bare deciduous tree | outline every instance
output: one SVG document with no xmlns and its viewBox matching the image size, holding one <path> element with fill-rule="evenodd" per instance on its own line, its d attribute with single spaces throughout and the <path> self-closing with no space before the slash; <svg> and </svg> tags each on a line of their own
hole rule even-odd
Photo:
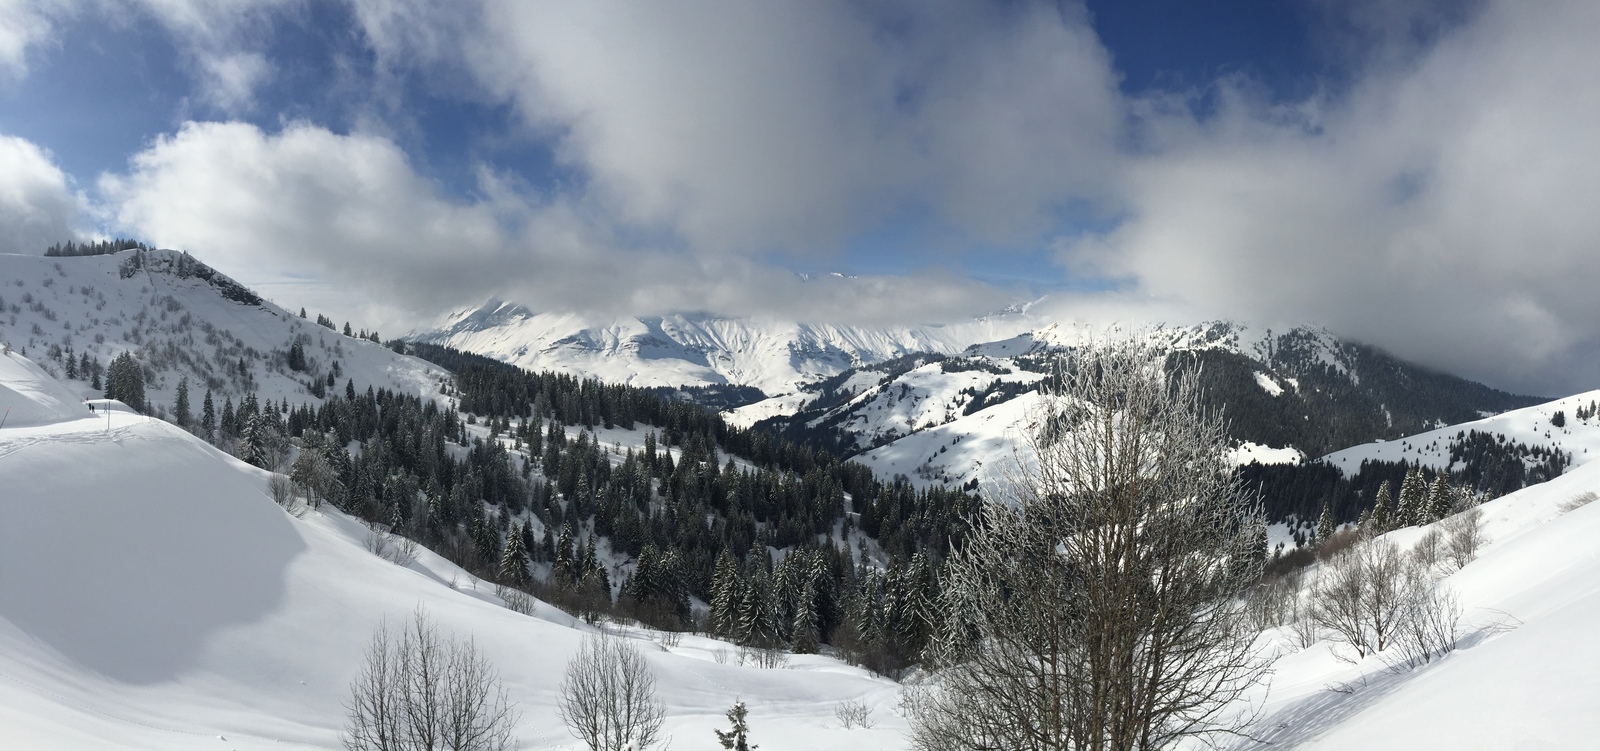
<svg viewBox="0 0 1600 751">
<path fill-rule="evenodd" d="M 626 640 L 593 633 L 584 639 L 576 655 L 568 662 L 560 690 L 558 712 L 569 730 L 593 751 L 615 751 L 621 749 L 643 751 L 661 741 L 661 729 L 665 716 L 665 706 L 655 696 L 654 677 L 641 652 Z"/>
<path fill-rule="evenodd" d="M 386 623 L 379 626 L 370 643 L 362 669 L 351 685 L 351 695 L 346 705 L 347 719 L 341 738 L 344 748 L 355 751 L 499 751 L 516 747 L 512 732 L 517 715 L 500 683 L 496 671 L 478 651 L 473 641 L 443 637 L 421 606 L 395 635 Z"/>
<path fill-rule="evenodd" d="M 1198 381 L 1192 370 L 1163 368 L 1164 359 L 1146 346 L 1129 342 L 1084 347 L 1062 362 L 1060 387 L 1045 396 L 1032 424 L 1029 455 L 1019 459 L 1019 476 L 1001 502 L 986 504 L 971 536 L 951 559 L 944 606 L 950 620 L 934 651 L 941 668 L 933 684 L 907 693 L 915 747 L 927 751 L 976 748 L 1129 750 L 1166 748 L 1186 737 L 1239 733 L 1250 718 L 1232 701 L 1265 678 L 1268 662 L 1257 650 L 1241 592 L 1260 574 L 1261 505 L 1235 478 L 1224 423 L 1201 407 Z"/>
<path fill-rule="evenodd" d="M 1463 568 L 1475 559 L 1484 541 L 1481 529 L 1481 521 L 1482 511 L 1474 506 L 1447 519 L 1443 524 L 1446 536 L 1445 549 L 1445 557 L 1455 569 Z"/>
<path fill-rule="evenodd" d="M 1332 633 L 1335 639 L 1351 647 L 1359 658 L 1384 650 L 1393 644 L 1402 627 L 1406 610 L 1428 584 L 1425 568 L 1418 559 L 1402 555 L 1392 540 L 1378 539 L 1361 543 L 1325 562 L 1311 591 L 1312 605 L 1311 616 L 1318 626 Z"/>
<path fill-rule="evenodd" d="M 1397 642 L 1398 654 L 1386 659 L 1394 671 L 1414 668 L 1454 651 L 1459 637 L 1459 624 L 1462 613 L 1458 598 L 1443 583 L 1417 590 L 1402 615 L 1402 624 Z"/>
</svg>

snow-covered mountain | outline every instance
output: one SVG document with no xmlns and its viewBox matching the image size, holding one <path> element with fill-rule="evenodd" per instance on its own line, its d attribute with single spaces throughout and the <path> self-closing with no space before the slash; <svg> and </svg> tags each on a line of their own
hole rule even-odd
<svg viewBox="0 0 1600 751">
<path fill-rule="evenodd" d="M 1039 322 L 1020 309 L 953 325 L 874 328 L 684 313 L 661 317 L 628 317 L 600 320 L 574 314 L 536 313 L 519 305 L 492 300 L 484 306 L 452 312 L 437 329 L 410 335 L 413 340 L 449 346 L 502 360 L 532 370 L 553 370 L 642 387 L 724 385 L 752 386 L 771 396 L 791 394 L 802 384 L 813 383 L 862 365 L 874 364 L 915 352 L 957 353 L 974 344 L 1008 338 L 1035 328 Z"/>
<path fill-rule="evenodd" d="M 383 620 L 396 623 L 422 605 L 448 634 L 471 638 L 497 669 L 521 716 L 516 730 L 526 749 L 575 748 L 554 710 L 563 667 L 590 627 L 538 603 L 530 616 L 508 610 L 486 585 L 427 551 L 403 567 L 368 552 L 364 527 L 330 508 L 288 515 L 269 497 L 265 475 L 168 424 L 115 409 L 108 421 L 79 413 L 73 390 L 18 354 L 0 355 L 0 398 L 20 405 L 27 419 L 0 427 L 0 737 L 10 749 L 337 749 L 343 701 L 372 629 Z M 1258 644 L 1275 660 L 1274 680 L 1249 698 L 1263 714 L 1251 734 L 1280 747 L 1315 749 L 1583 747 L 1600 733 L 1600 645 L 1591 636 L 1600 614 L 1600 558 L 1590 555 L 1600 524 L 1600 463 L 1589 463 L 1553 480 L 1481 506 L 1484 543 L 1478 558 L 1441 581 L 1460 599 L 1463 614 L 1457 650 L 1418 669 L 1392 670 L 1382 654 L 1351 663 L 1326 639 L 1301 647 L 1286 629 L 1267 630 Z M 909 748 L 895 684 L 822 656 L 794 656 L 786 668 L 764 669 L 727 662 L 724 643 L 685 634 L 676 643 L 640 630 L 621 630 L 643 648 L 667 708 L 666 734 L 676 749 L 711 745 L 723 711 L 738 697 L 749 706 L 753 740 L 766 749 Z M 845 699 L 869 706 L 876 727 L 845 730 L 833 715 Z M 1403 549 L 1415 545 L 1428 530 L 1411 526 L 1386 535 Z"/>
<path fill-rule="evenodd" d="M 321 389 L 343 389 L 350 381 L 364 391 L 368 385 L 414 395 L 435 395 L 448 372 L 418 359 L 399 355 L 375 342 L 341 334 L 285 310 L 185 254 L 165 250 L 125 251 L 112 255 L 69 257 L 0 255 L 0 342 L 29 356 L 83 397 L 99 396 L 91 372 L 77 372 L 84 355 L 103 370 L 119 353 L 132 352 L 144 372 L 147 399 L 157 413 L 171 408 L 180 379 L 188 378 L 191 403 L 197 410 L 204 391 L 211 389 L 217 402 L 253 391 L 262 399 L 318 403 Z M 298 343 L 300 358 L 290 357 Z"/>
<path fill-rule="evenodd" d="M 342 706 L 372 631 L 381 621 L 398 624 L 421 605 L 446 633 L 472 640 L 498 670 L 521 715 L 517 730 L 525 749 L 577 748 L 557 716 L 555 698 L 566 662 L 591 627 L 539 602 L 530 616 L 508 610 L 489 585 L 424 549 L 408 566 L 395 565 L 368 551 L 366 527 L 326 505 L 297 518 L 273 503 L 265 474 L 171 425 L 111 405 L 110 418 L 82 410 L 72 385 L 60 383 L 18 353 L 0 355 L 0 400 L 18 407 L 0 432 L 0 635 L 0 746 L 9 749 L 335 749 L 344 714 Z M 650 632 L 619 629 L 643 649 L 668 711 L 667 732 L 681 749 L 710 745 L 723 712 L 742 696 L 762 749 L 901 748 L 903 721 L 894 712 L 897 685 L 824 656 L 794 656 L 786 669 L 760 669 L 727 659 L 729 644 L 690 635 L 652 642 Z M 861 700 L 872 708 L 877 728 L 844 730 L 832 714 L 844 700 Z"/>
<path fill-rule="evenodd" d="M 1405 363 L 1369 347 L 1342 341 L 1322 329 L 1300 328 L 1278 333 L 1222 322 L 1190 327 L 1145 329 L 1135 334 L 1145 338 L 1155 356 L 1199 366 L 1208 395 L 1230 420 L 1241 462 L 1291 462 L 1380 438 L 1392 438 L 1544 401 L 1512 395 Z M 773 399 L 734 410 L 732 421 L 759 422 L 798 438 L 829 442 L 885 476 L 903 475 L 920 484 L 955 485 L 999 480 L 996 469 L 1007 462 L 1024 440 L 1040 383 L 1051 369 L 1053 354 L 1084 341 L 1088 335 L 1070 326 L 1055 324 L 1004 341 L 975 345 L 957 355 L 916 355 L 850 371 L 825 382 L 803 387 L 797 396 Z"/>
</svg>

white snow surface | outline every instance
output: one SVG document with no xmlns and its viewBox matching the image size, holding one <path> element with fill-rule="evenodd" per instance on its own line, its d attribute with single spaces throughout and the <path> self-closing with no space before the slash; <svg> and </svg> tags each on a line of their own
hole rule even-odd
<svg viewBox="0 0 1600 751">
<path fill-rule="evenodd" d="M 872 328 L 834 324 L 807 323 L 766 318 L 731 318 L 687 313 L 662 316 L 601 319 L 566 313 L 538 313 L 511 303 L 492 301 L 478 308 L 455 311 L 436 330 L 417 334 L 416 338 L 488 356 L 532 370 L 553 370 L 643 387 L 724 384 L 753 386 L 772 396 L 793 393 L 800 384 L 818 381 L 859 365 L 876 363 L 914 352 L 957 353 L 973 345 L 1017 336 L 1038 324 L 1037 320 L 1021 312 L 1008 312 L 956 324 Z"/>
<path fill-rule="evenodd" d="M 159 413 L 171 410 L 180 378 L 189 378 L 190 408 L 198 415 L 205 390 L 210 386 L 219 412 L 224 398 L 238 399 L 251 390 L 264 400 L 320 404 L 304 384 L 314 377 L 325 378 L 336 360 L 340 366 L 333 391 L 342 392 L 348 380 L 363 391 L 369 386 L 436 399 L 439 384 L 449 373 L 425 361 L 397 354 L 378 343 L 342 335 L 263 300 L 258 306 L 224 298 L 217 286 L 197 276 L 181 277 L 173 270 L 181 255 L 174 251 L 144 251 L 145 268 L 125 279 L 118 270 L 135 251 L 99 256 L 61 258 L 0 254 L 0 341 L 20 351 L 53 376 L 62 379 L 75 399 L 100 397 L 87 376 L 66 381 L 64 365 L 46 356 L 52 346 L 72 347 L 76 354 L 88 353 L 104 367 L 122 352 L 132 352 L 146 372 L 146 398 Z M 302 341 L 311 371 L 290 371 L 286 354 L 297 337 Z"/>
<path fill-rule="evenodd" d="M 1352 664 L 1336 659 L 1327 641 L 1296 653 L 1279 633 L 1281 650 L 1258 733 L 1269 745 L 1240 741 L 1233 749 L 1295 748 L 1312 751 L 1352 749 L 1542 749 L 1592 747 L 1600 729 L 1600 642 L 1593 638 L 1594 623 L 1600 622 L 1600 556 L 1594 555 L 1594 541 L 1600 533 L 1600 504 L 1578 505 L 1586 494 L 1600 490 L 1600 465 L 1589 464 L 1549 482 L 1524 489 L 1483 505 L 1482 529 L 1489 541 L 1477 559 L 1441 582 L 1459 597 L 1464 611 L 1460 649 L 1444 658 L 1412 671 L 1393 673 L 1380 655 Z M 1413 527 L 1387 534 L 1405 550 L 1427 530 Z"/>
<path fill-rule="evenodd" d="M 17 352 L 0 354 L 0 416 L 5 416 L 3 425 L 17 427 L 55 422 L 80 417 L 88 411 L 78 395 L 55 379 L 49 377 L 42 368 Z"/>
<path fill-rule="evenodd" d="M 1278 396 L 1282 394 L 1284 390 L 1272 377 L 1263 372 L 1258 371 L 1254 374 L 1257 383 L 1263 390 L 1273 396 Z"/>
<path fill-rule="evenodd" d="M 0 731 L 8 749 L 335 749 L 343 699 L 373 627 L 424 606 L 445 631 L 474 640 L 500 671 L 523 716 L 517 729 L 526 749 L 578 748 L 557 720 L 554 701 L 563 666 L 588 627 L 543 605 L 530 617 L 505 609 L 485 586 L 431 553 L 402 569 L 365 551 L 363 526 L 329 509 L 292 518 L 268 498 L 263 474 L 165 423 L 117 409 L 109 419 L 69 415 L 0 429 Z M 1465 605 L 1462 649 L 1424 668 L 1394 675 L 1377 656 L 1352 665 L 1335 659 L 1327 642 L 1296 652 L 1275 631 L 1263 635 L 1263 648 L 1281 650 L 1270 692 L 1255 698 L 1266 712 L 1254 731 L 1279 749 L 1586 748 L 1600 731 L 1600 642 L 1591 637 L 1600 616 L 1600 503 L 1579 504 L 1600 488 L 1600 465 L 1590 464 L 1482 506 L 1487 543 L 1480 558 L 1444 580 Z M 629 630 L 646 653 L 666 703 L 674 748 L 711 747 L 723 711 L 740 697 L 751 707 L 752 738 L 765 749 L 906 749 L 904 720 L 894 711 L 898 687 L 826 657 L 797 657 L 784 669 L 766 670 L 716 662 L 720 642 L 689 636 L 670 649 Z M 0 373 L 6 393 L 51 393 L 47 376 L 16 361 Z M 846 731 L 836 726 L 832 709 L 847 698 L 871 705 L 878 727 Z M 1410 527 L 1388 535 L 1404 547 L 1425 530 Z M 991 409 L 1025 411 L 1024 396 Z"/>
<path fill-rule="evenodd" d="M 1393 462 L 1409 462 L 1433 469 L 1443 469 L 1450 465 L 1450 446 L 1459 434 L 1475 431 L 1503 437 L 1507 440 L 1569 453 L 1573 466 L 1583 465 L 1600 456 L 1600 419 L 1579 420 L 1576 415 L 1578 408 L 1600 403 L 1600 390 L 1584 392 L 1545 403 L 1506 412 L 1474 421 L 1445 427 L 1395 440 L 1374 442 L 1351 447 L 1327 455 L 1322 459 L 1338 468 L 1348 477 L 1358 473 L 1362 461 L 1372 459 Z M 1565 427 L 1556 427 L 1550 421 L 1557 411 L 1565 413 Z"/>
<path fill-rule="evenodd" d="M 491 589 L 427 551 L 406 569 L 383 561 L 363 548 L 364 526 L 328 508 L 296 520 L 268 497 L 265 475 L 166 423 L 120 410 L 105 419 L 86 416 L 0 429 L 0 618 L 0 747 L 23 749 L 337 749 L 343 701 L 373 628 L 385 619 L 395 623 L 422 605 L 445 631 L 472 639 L 495 664 L 522 714 L 517 730 L 525 749 L 580 748 L 556 717 L 555 699 L 564 664 L 590 628 L 542 604 L 532 617 L 503 608 Z M 709 746 L 727 708 L 743 697 L 757 741 L 766 749 L 902 748 L 903 721 L 894 712 L 897 686 L 824 656 L 795 656 L 787 668 L 763 670 L 715 660 L 724 643 L 691 636 L 666 649 L 639 632 L 628 632 L 645 652 L 669 711 L 667 730 L 678 748 Z M 839 701 L 862 700 L 872 707 L 877 728 L 843 730 L 832 717 Z M 37 373 L 6 369 L 5 384 L 13 393 L 48 388 Z"/>
</svg>

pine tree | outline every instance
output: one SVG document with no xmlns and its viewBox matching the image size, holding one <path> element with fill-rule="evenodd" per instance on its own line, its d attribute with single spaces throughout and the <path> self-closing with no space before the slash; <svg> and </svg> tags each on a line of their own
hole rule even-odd
<svg viewBox="0 0 1600 751">
<path fill-rule="evenodd" d="M 178 426 L 188 428 L 192 420 L 189 399 L 187 378 L 182 378 L 178 384 L 174 407 L 174 420 Z"/>
<path fill-rule="evenodd" d="M 1388 531 L 1391 523 L 1391 508 L 1393 501 L 1391 494 L 1389 481 L 1385 480 L 1380 485 L 1376 495 L 1371 516 L 1371 531 L 1375 534 L 1381 534 Z"/>
<path fill-rule="evenodd" d="M 1394 527 L 1401 528 L 1418 524 L 1423 513 L 1422 505 L 1426 500 L 1426 485 L 1419 470 L 1409 470 L 1402 484 L 1398 502 Z"/>
<path fill-rule="evenodd" d="M 569 524 L 564 524 L 556 545 L 553 567 L 552 576 L 557 586 L 567 586 L 577 579 L 574 562 L 575 553 L 573 547 L 572 530 Z"/>
<path fill-rule="evenodd" d="M 715 566 L 713 577 L 709 618 L 712 635 L 727 638 L 733 636 L 736 629 L 737 617 L 737 608 L 742 594 L 740 586 L 741 579 L 737 564 L 729 551 L 725 548 L 719 553 Z"/>
<path fill-rule="evenodd" d="M 792 651 L 797 654 L 815 654 L 819 646 L 819 621 L 816 605 L 816 584 L 808 580 L 801 589 L 795 607 L 795 612 L 792 629 Z"/>
<path fill-rule="evenodd" d="M 1445 472 L 1440 472 L 1436 477 L 1428 495 L 1426 523 L 1440 520 L 1449 515 L 1452 504 L 1453 495 Z"/>
<path fill-rule="evenodd" d="M 515 524 L 507 536 L 507 543 L 503 549 L 499 565 L 499 577 L 502 582 L 518 586 L 524 586 L 528 580 L 528 557 L 524 535 L 524 527 L 520 524 Z"/>
<path fill-rule="evenodd" d="M 1324 543 L 1333 535 L 1335 527 L 1328 504 L 1324 504 L 1322 508 L 1316 530 L 1316 538 L 1319 545 Z"/>
<path fill-rule="evenodd" d="M 741 645 L 767 648 L 777 646 L 777 635 L 773 617 L 770 574 L 762 567 L 755 564 L 753 574 L 747 582 L 740 600 L 736 636 Z"/>
<path fill-rule="evenodd" d="M 722 747 L 734 751 L 756 751 L 758 746 L 748 744 L 748 737 L 747 710 L 743 701 L 739 699 L 725 715 L 732 725 L 729 731 L 715 730 L 716 735 Z"/>
<path fill-rule="evenodd" d="M 478 510 L 472 529 L 472 536 L 474 551 L 480 566 L 491 571 L 500 558 L 500 550 L 495 531 L 484 516 L 481 510 Z"/>
</svg>

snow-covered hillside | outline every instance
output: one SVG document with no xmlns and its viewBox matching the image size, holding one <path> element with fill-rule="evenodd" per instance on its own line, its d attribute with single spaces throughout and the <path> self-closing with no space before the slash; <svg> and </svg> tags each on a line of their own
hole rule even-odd
<svg viewBox="0 0 1600 751">
<path fill-rule="evenodd" d="M 802 392 L 807 395 L 795 420 L 810 430 L 835 430 L 849 435 L 858 460 L 885 476 L 903 475 L 920 484 L 956 485 L 978 480 L 981 485 L 1001 479 L 994 472 L 1024 441 L 1037 386 L 1051 365 L 1048 355 L 1107 334 L 1059 323 L 1007 340 L 973 346 L 959 355 L 927 362 L 913 360 L 890 372 L 868 367 Z M 1207 366 L 1216 384 L 1244 391 L 1219 395 L 1235 424 L 1244 423 L 1237 456 L 1241 463 L 1297 463 L 1305 454 L 1272 432 L 1253 436 L 1252 426 L 1264 423 L 1270 432 L 1282 419 L 1309 420 L 1299 409 L 1312 410 L 1329 380 L 1353 391 L 1362 388 L 1362 356 L 1324 330 L 1298 329 L 1280 334 L 1219 322 L 1191 327 L 1142 329 L 1137 332 L 1157 358 L 1172 353 L 1206 353 L 1240 374 L 1232 383 L 1220 379 L 1226 368 Z M 769 400 L 732 411 L 730 422 L 757 422 L 779 412 Z M 1301 393 L 1308 372 L 1321 379 L 1316 393 Z M 1376 411 L 1382 407 L 1370 394 L 1362 394 Z M 1254 423 L 1240 420 L 1236 415 L 1251 415 Z"/>
<path fill-rule="evenodd" d="M 67 352 L 80 359 L 85 353 L 102 368 L 122 352 L 132 352 L 144 371 L 147 400 L 159 410 L 170 409 L 180 380 L 188 378 L 191 403 L 197 410 L 204 391 L 211 388 L 218 402 L 253 390 L 262 399 L 317 403 L 312 386 L 342 390 L 347 382 L 416 395 L 435 394 L 448 372 L 417 359 L 398 355 L 377 343 L 344 335 L 292 314 L 187 256 L 173 251 L 127 251 L 112 255 L 57 258 L 0 254 L 0 341 L 26 354 L 56 377 L 65 378 Z M 80 397 L 99 396 L 88 373 L 74 373 L 67 387 Z M 298 341 L 306 358 L 302 370 L 292 369 L 289 353 Z"/>
<path fill-rule="evenodd" d="M 1594 623 L 1600 622 L 1600 558 L 1591 553 L 1600 533 L 1600 503 L 1592 503 L 1600 489 L 1600 464 L 1592 463 L 1558 478 L 1484 504 L 1481 530 L 1487 541 L 1478 558 L 1439 583 L 1460 598 L 1462 635 L 1456 652 L 1413 671 L 1394 671 L 1380 655 L 1353 663 L 1340 659 L 1328 640 L 1299 650 L 1288 633 L 1268 632 L 1284 654 L 1278 661 L 1257 732 L 1261 742 L 1239 741 L 1232 749 L 1290 748 L 1331 751 L 1349 749 L 1527 749 L 1592 747 L 1600 729 L 1600 643 L 1593 638 Z M 1409 551 L 1429 530 L 1411 526 L 1385 535 Z"/>
<path fill-rule="evenodd" d="M 0 747 L 24 749 L 336 749 L 344 699 L 372 630 L 382 620 L 398 621 L 421 604 L 446 631 L 473 639 L 499 670 L 522 715 L 517 731 L 527 749 L 577 748 L 557 718 L 554 700 L 564 665 L 589 627 L 541 604 L 532 617 L 507 610 L 484 584 L 425 550 L 411 566 L 398 567 L 366 551 L 366 528 L 328 507 L 295 519 L 269 498 L 265 475 L 166 423 L 114 407 L 110 417 L 36 411 L 30 424 L 0 428 Z M 759 669 L 717 659 L 726 644 L 690 636 L 667 648 L 636 632 L 668 707 L 667 730 L 680 749 L 711 745 L 724 711 L 740 696 L 749 704 L 755 740 L 768 749 L 901 748 L 895 685 L 825 657 L 795 656 L 785 669 Z M 16 354 L 0 356 L 0 394 L 62 394 L 64 387 Z M 839 701 L 867 701 L 878 728 L 844 730 L 832 716 Z"/>
<path fill-rule="evenodd" d="M 1008 338 L 1037 326 L 1039 322 L 1022 312 L 1000 314 L 955 325 L 874 328 L 694 314 L 597 320 L 573 314 L 537 313 L 518 305 L 493 301 L 479 308 L 457 311 L 446 318 L 436 330 L 411 335 L 413 339 L 473 352 L 533 370 L 551 370 L 643 387 L 724 384 L 752 386 L 773 397 L 793 393 L 800 384 L 816 382 L 861 365 L 872 364 L 916 352 L 957 353 L 974 344 Z"/>
<path fill-rule="evenodd" d="M 1592 412 L 1600 402 L 1600 389 L 1577 394 L 1545 403 L 1409 436 L 1400 440 L 1382 441 L 1355 446 L 1329 454 L 1323 459 L 1349 476 L 1357 472 L 1364 460 L 1413 463 L 1429 469 L 1462 469 L 1460 448 L 1473 433 L 1490 436 L 1503 443 L 1524 445 L 1531 451 L 1537 448 L 1537 457 L 1560 452 L 1572 466 L 1581 466 L 1600 456 L 1600 420 Z M 1529 468 L 1539 464 L 1534 453 L 1523 457 Z M 1452 460 L 1452 448 L 1457 448 L 1456 455 Z"/>
<path fill-rule="evenodd" d="M 0 355 L 0 394 L 46 405 L 29 423 L 0 428 L 0 737 L 10 749 L 336 749 L 344 696 L 374 625 L 403 618 L 420 604 L 450 633 L 471 637 L 498 668 L 522 715 L 518 728 L 525 749 L 578 748 L 556 717 L 554 701 L 563 666 L 588 627 L 542 605 L 529 617 L 504 608 L 486 586 L 426 551 L 409 567 L 390 564 L 365 550 L 364 527 L 330 509 L 291 517 L 268 497 L 265 474 L 160 421 L 115 409 L 109 419 L 77 413 L 62 386 L 18 355 Z M 1600 734 L 1600 647 L 1591 636 L 1600 615 L 1600 559 L 1591 554 L 1600 524 L 1600 465 L 1594 463 L 1482 506 L 1485 545 L 1479 558 L 1444 580 L 1464 606 L 1462 648 L 1418 670 L 1392 673 L 1378 656 L 1352 664 L 1336 659 L 1327 641 L 1296 649 L 1284 633 L 1268 632 L 1261 643 L 1281 655 L 1254 734 L 1280 748 L 1575 748 Z M 751 708 L 752 739 L 766 749 L 907 748 L 904 721 L 895 711 L 898 686 L 824 657 L 795 656 L 785 669 L 760 669 L 717 660 L 720 643 L 687 635 L 671 647 L 630 631 L 644 649 L 668 709 L 667 730 L 675 748 L 711 747 L 724 710 L 741 696 Z M 847 698 L 872 706 L 876 728 L 844 730 L 832 713 Z M 1388 533 L 1401 546 L 1412 546 L 1426 530 L 1410 528 Z M 1265 748 L 1243 740 L 1235 748 Z"/>
</svg>

